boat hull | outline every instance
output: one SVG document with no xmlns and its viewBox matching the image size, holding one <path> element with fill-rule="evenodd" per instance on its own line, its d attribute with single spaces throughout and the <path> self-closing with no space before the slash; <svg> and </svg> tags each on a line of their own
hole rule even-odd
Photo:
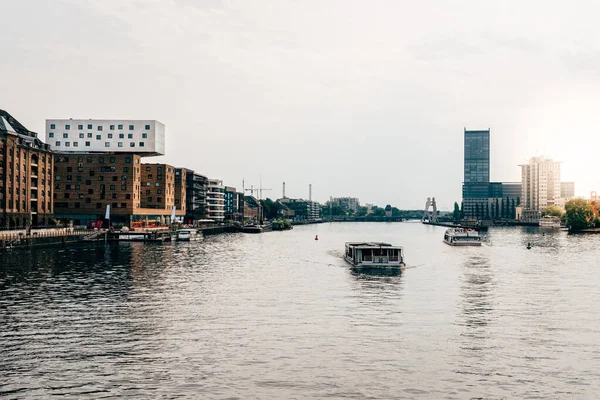
<svg viewBox="0 0 600 400">
<path fill-rule="evenodd" d="M 401 269 L 405 267 L 405 263 L 401 262 L 402 263 L 384 263 L 364 262 L 356 263 L 351 259 L 345 256 L 344 255 L 344 260 L 354 268 L 357 269 L 373 269 L 388 270 Z"/>
<path fill-rule="evenodd" d="M 451 246 L 481 246 L 481 242 L 450 242 L 446 240 L 444 240 L 445 243 Z"/>
</svg>

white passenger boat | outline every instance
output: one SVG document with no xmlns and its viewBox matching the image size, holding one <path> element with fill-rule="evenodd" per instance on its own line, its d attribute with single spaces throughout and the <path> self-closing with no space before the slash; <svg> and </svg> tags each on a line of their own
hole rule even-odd
<svg viewBox="0 0 600 400">
<path fill-rule="evenodd" d="M 178 231 L 177 229 L 175 236 L 177 241 L 186 241 L 197 240 L 199 237 L 199 235 L 195 229 L 179 229 Z"/>
<path fill-rule="evenodd" d="M 450 245 L 455 246 L 481 246 L 481 238 L 476 230 L 461 228 L 451 228 L 445 231 L 444 242 Z"/>
<path fill-rule="evenodd" d="M 345 245 L 345 252 L 344 259 L 354 267 L 359 268 L 370 268 L 393 269 L 405 267 L 403 247 L 399 246 L 392 246 L 391 244 L 380 242 L 347 242 Z"/>
<path fill-rule="evenodd" d="M 539 219 L 539 226 L 543 228 L 548 228 L 557 229 L 561 227 L 561 221 L 559 217 L 547 216 L 545 216 Z"/>
</svg>

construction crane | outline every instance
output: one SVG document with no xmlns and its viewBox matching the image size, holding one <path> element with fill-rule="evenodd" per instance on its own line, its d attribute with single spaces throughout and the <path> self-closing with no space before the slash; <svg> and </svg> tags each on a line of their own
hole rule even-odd
<svg viewBox="0 0 600 400">
<path fill-rule="evenodd" d="M 259 200 L 262 200 L 262 192 L 265 191 L 269 191 L 273 190 L 270 188 L 263 188 L 262 186 L 256 189 L 255 190 L 252 184 L 250 188 L 251 189 L 243 189 L 247 192 L 250 192 L 251 195 L 254 196 L 254 191 L 256 191 L 259 197 Z"/>
</svg>

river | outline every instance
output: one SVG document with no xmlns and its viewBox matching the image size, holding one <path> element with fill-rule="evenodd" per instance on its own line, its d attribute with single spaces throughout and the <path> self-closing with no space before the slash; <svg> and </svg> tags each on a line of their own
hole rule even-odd
<svg viewBox="0 0 600 400">
<path fill-rule="evenodd" d="M 72 398 L 184 398 L 247 399 L 340 398 L 363 399 L 415 398 L 455 399 L 472 398 L 597 398 L 600 388 L 600 235 L 569 235 L 564 232 L 541 233 L 537 228 L 493 228 L 487 233 L 482 248 L 453 248 L 442 243 L 444 228 L 411 223 L 335 223 L 295 227 L 293 231 L 258 234 L 228 234 L 209 236 L 198 242 L 158 244 L 114 243 L 0 251 L 0 397 L 44 399 L 60 395 Z M 342 258 L 344 241 L 377 240 L 404 246 L 408 268 L 396 277 L 352 273 Z"/>
</svg>

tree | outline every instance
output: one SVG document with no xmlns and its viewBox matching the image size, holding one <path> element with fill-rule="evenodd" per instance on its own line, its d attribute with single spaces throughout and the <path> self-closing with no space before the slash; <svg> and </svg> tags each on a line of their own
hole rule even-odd
<svg viewBox="0 0 600 400">
<path fill-rule="evenodd" d="M 584 229 L 589 227 L 595 223 L 595 218 L 592 205 L 591 205 L 584 199 L 571 199 L 565 204 L 566 212 L 566 219 L 569 230 L 576 231 Z"/>
<path fill-rule="evenodd" d="M 453 220 L 456 222 L 460 221 L 460 213 L 461 215 L 460 209 L 457 202 L 454 203 Z"/>
<path fill-rule="evenodd" d="M 561 217 L 563 215 L 563 211 L 562 210 L 560 207 L 553 205 L 549 205 L 551 206 L 546 207 L 543 214 L 545 216 Z"/>
<path fill-rule="evenodd" d="M 363 216 L 367 215 L 368 210 L 367 207 L 359 207 L 359 208 L 355 214 L 357 216 Z"/>
<path fill-rule="evenodd" d="M 394 217 L 398 217 L 402 215 L 402 212 L 396 207 L 392 207 L 392 216 Z"/>
<path fill-rule="evenodd" d="M 462 201 L 461 203 L 460 210 L 460 220 L 464 219 L 464 207 L 463 209 L 464 205 Z"/>
<path fill-rule="evenodd" d="M 372 208 L 373 212 L 372 215 L 375 216 L 384 216 L 385 214 L 385 210 L 382 208 L 375 206 Z"/>
<path fill-rule="evenodd" d="M 500 213 L 499 206 L 499 200 L 500 199 L 496 198 L 495 203 L 495 217 L 498 218 L 499 216 L 499 211 Z"/>
</svg>

